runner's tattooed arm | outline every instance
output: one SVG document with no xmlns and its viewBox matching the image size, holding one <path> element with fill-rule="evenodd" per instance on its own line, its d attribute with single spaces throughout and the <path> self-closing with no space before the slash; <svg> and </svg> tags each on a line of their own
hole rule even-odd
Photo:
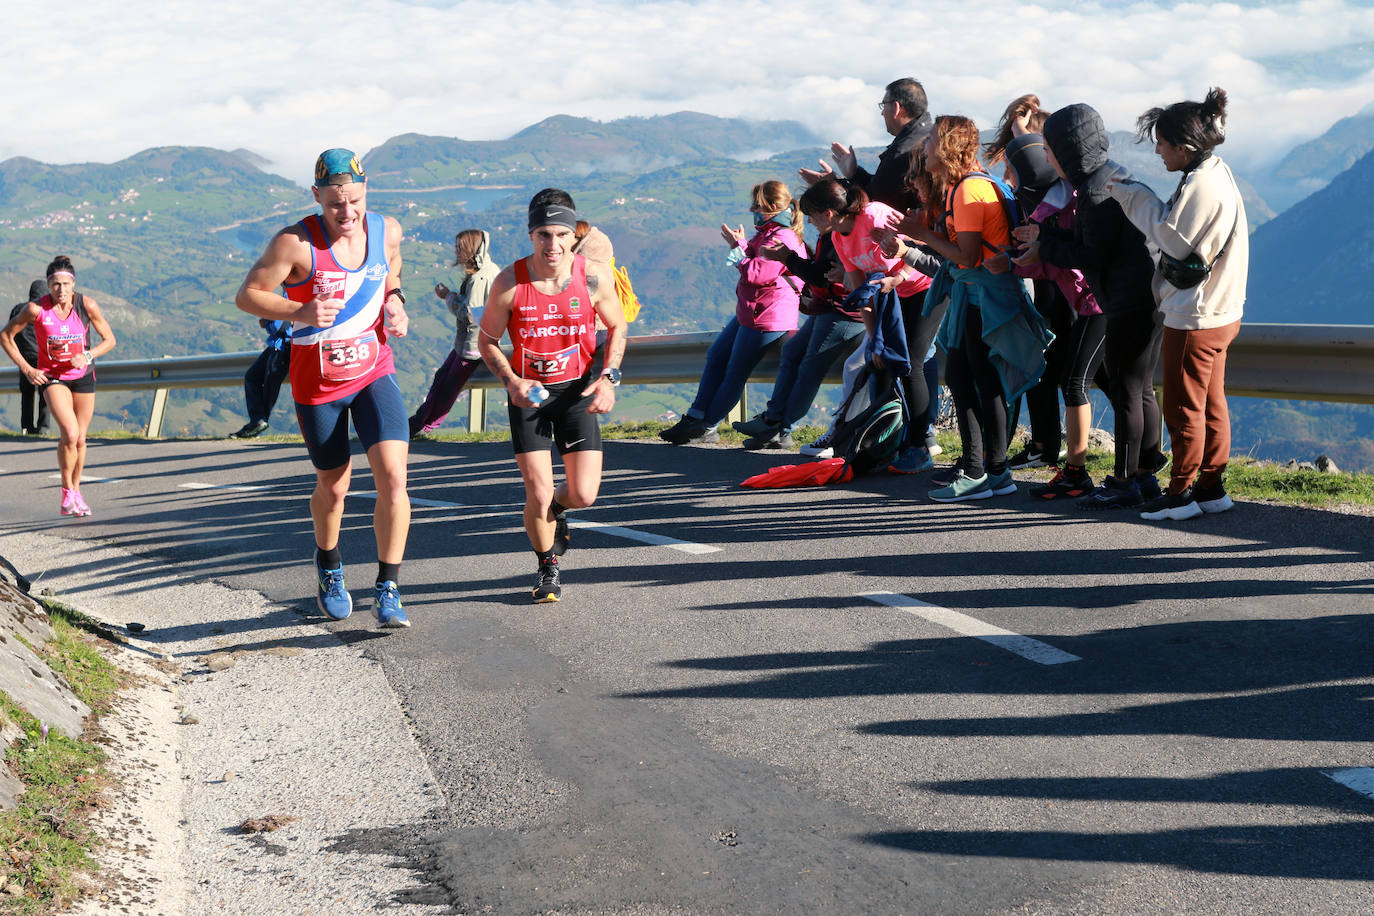
<svg viewBox="0 0 1374 916">
<path fill-rule="evenodd" d="M 514 268 L 508 265 L 498 276 L 492 285 L 483 314 L 478 339 L 478 350 L 487 368 L 505 385 L 510 401 L 518 407 L 531 408 L 536 406 L 528 397 L 529 392 L 538 385 L 537 381 L 523 379 L 516 372 L 500 347 L 500 341 L 507 331 L 513 314 L 515 290 Z"/>
</svg>

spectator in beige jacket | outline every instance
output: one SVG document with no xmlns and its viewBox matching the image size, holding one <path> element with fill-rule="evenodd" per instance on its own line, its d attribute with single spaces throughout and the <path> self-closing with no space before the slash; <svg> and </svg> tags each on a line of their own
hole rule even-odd
<svg viewBox="0 0 1374 916">
<path fill-rule="evenodd" d="M 1180 520 L 1230 509 L 1233 504 L 1222 484 L 1231 446 L 1229 417 L 1224 388 L 1226 350 L 1239 331 L 1245 298 L 1248 266 L 1248 227 L 1241 195 L 1229 167 L 1213 151 L 1224 139 L 1227 96 L 1223 89 L 1213 87 L 1202 102 L 1185 101 L 1147 111 L 1137 121 L 1138 140 L 1155 140 L 1155 149 L 1169 171 L 1182 173 L 1177 189 L 1167 202 L 1161 202 L 1147 186 L 1134 181 L 1113 182 L 1107 188 L 1131 221 L 1160 252 L 1152 287 L 1163 316 L 1163 412 L 1172 442 L 1173 462 L 1169 490 L 1142 507 L 1142 518 Z"/>
</svg>

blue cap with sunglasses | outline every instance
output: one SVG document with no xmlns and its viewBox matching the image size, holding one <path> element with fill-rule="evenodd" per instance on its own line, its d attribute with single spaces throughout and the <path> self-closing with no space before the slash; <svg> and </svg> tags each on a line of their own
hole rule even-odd
<svg viewBox="0 0 1374 916">
<path fill-rule="evenodd" d="M 319 188 L 355 182 L 362 183 L 366 181 L 365 173 L 355 154 L 351 150 L 340 148 L 331 148 L 320 154 L 315 165 L 315 187 Z"/>
</svg>

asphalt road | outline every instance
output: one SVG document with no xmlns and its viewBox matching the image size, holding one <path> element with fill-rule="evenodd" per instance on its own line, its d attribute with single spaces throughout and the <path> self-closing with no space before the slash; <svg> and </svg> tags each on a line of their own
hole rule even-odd
<svg viewBox="0 0 1374 916">
<path fill-rule="evenodd" d="M 1252 504 L 1184 523 L 1162 524 L 1031 504 L 1024 493 L 970 505 L 927 503 L 924 478 L 871 477 L 840 488 L 758 492 L 735 486 L 743 477 L 796 456 L 611 441 L 601 502 L 576 518 L 560 604 L 530 604 L 535 565 L 520 527 L 522 492 L 508 444 L 419 443 L 411 451 L 414 522 L 401 586 L 414 628 L 381 634 L 362 612 L 333 629 L 380 659 L 448 800 L 444 821 L 342 836 L 341 849 L 403 849 L 426 883 L 409 901 L 452 904 L 459 912 L 794 913 L 1367 912 L 1374 908 L 1374 799 L 1358 790 L 1374 763 L 1374 518 Z M 306 504 L 313 477 L 301 446 L 255 442 L 93 442 L 84 493 L 97 514 L 85 520 L 58 519 L 53 444 L 6 440 L 0 447 L 0 510 L 8 527 L 116 543 L 144 560 L 109 573 L 129 582 L 154 569 L 254 589 L 315 619 Z M 374 571 L 369 498 L 350 498 L 342 546 L 354 595 L 363 595 Z M 353 488 L 371 486 L 360 458 Z"/>
</svg>

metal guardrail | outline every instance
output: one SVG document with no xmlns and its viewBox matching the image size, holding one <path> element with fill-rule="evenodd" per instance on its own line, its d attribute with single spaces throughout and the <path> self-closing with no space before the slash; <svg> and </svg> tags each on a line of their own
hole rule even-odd
<svg viewBox="0 0 1374 916">
<path fill-rule="evenodd" d="M 1245 324 L 1227 352 L 1227 391 L 1229 395 L 1345 403 L 1374 403 L 1374 325 L 1331 325 Z M 100 360 L 97 370 L 101 390 L 154 390 L 154 402 L 147 435 L 160 436 L 169 389 L 237 386 L 260 351 L 141 360 Z M 691 383 L 697 381 L 714 332 L 656 335 L 629 338 L 624 365 L 626 384 L 641 385 Z M 503 387 L 482 365 L 467 384 L 470 390 L 469 429 L 481 430 L 485 416 L 485 390 Z M 773 348 L 752 372 L 750 382 L 771 383 L 779 366 L 778 348 Z M 17 389 L 18 367 L 0 367 L 0 391 Z M 838 363 L 826 381 L 840 381 Z"/>
</svg>

